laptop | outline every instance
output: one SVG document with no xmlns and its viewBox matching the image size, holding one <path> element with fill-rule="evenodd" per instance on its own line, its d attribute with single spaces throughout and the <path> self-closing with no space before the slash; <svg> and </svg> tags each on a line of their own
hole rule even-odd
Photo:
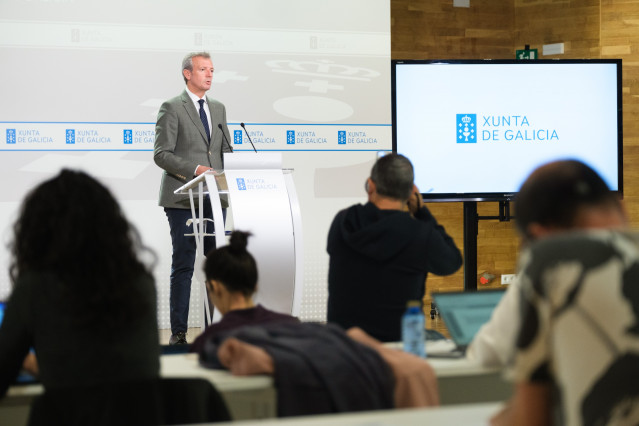
<svg viewBox="0 0 639 426">
<path fill-rule="evenodd" d="M 455 345 L 454 350 L 448 354 L 429 354 L 429 356 L 445 355 L 454 356 L 464 356 L 467 348 L 482 325 L 489 321 L 493 311 L 501 299 L 505 291 L 500 289 L 492 289 L 464 292 L 435 292 L 431 295 Z"/>
</svg>

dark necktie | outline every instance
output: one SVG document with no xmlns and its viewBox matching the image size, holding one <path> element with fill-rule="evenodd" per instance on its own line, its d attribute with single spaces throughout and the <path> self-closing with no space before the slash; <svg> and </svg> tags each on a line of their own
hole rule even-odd
<svg viewBox="0 0 639 426">
<path fill-rule="evenodd" d="M 201 120 L 207 135 L 207 140 L 210 141 L 210 132 L 207 117 L 203 107 L 204 103 L 204 99 L 199 99 L 201 100 L 198 100 L 200 106 L 199 111 L 200 118 Z"/>
</svg>

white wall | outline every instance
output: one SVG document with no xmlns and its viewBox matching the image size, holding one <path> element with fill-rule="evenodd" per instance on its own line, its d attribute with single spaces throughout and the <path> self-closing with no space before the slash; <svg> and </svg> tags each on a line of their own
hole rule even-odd
<svg viewBox="0 0 639 426">
<path fill-rule="evenodd" d="M 245 0 L 230 2 L 218 0 L 158 1 L 108 1 L 103 8 L 88 0 L 29 1 L 5 0 L 0 4 L 0 51 L 4 65 L 0 72 L 0 236 L 5 244 L 10 240 L 10 228 L 23 195 L 37 183 L 57 173 L 63 167 L 82 168 L 97 177 L 115 193 L 130 220 L 141 232 L 144 243 L 159 255 L 155 273 L 159 296 L 159 321 L 162 328 L 168 327 L 168 282 L 171 249 L 167 222 L 157 200 L 161 171 L 152 161 L 155 116 L 162 101 L 184 90 L 180 71 L 183 54 L 198 50 L 210 50 L 216 70 L 210 95 L 226 104 L 231 131 L 240 130 L 239 122 L 245 122 L 258 149 L 284 151 L 284 166 L 292 169 L 302 209 L 305 259 L 302 319 L 325 319 L 327 256 L 325 250 L 327 229 L 336 211 L 364 198 L 363 184 L 378 150 L 390 150 L 390 0 L 273 0 L 269 1 Z M 0 249 L 0 299 L 11 291 L 6 272 L 9 251 Z M 192 310 L 190 325 L 199 324 L 198 309 Z M 237 142 L 236 149 L 247 149 L 244 135 Z M 348 138 L 348 144 L 339 144 L 339 131 Z M 292 130 L 296 135 L 295 145 L 286 138 Z M 201 306 L 195 291 L 191 306 Z M 69 143 L 69 130 L 73 130 L 73 144 Z M 126 141 L 127 130 L 133 140 Z"/>
</svg>

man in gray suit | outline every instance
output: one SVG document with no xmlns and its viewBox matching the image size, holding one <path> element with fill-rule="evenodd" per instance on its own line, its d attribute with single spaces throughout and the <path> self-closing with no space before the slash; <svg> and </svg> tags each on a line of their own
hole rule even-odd
<svg viewBox="0 0 639 426">
<path fill-rule="evenodd" d="M 231 152 L 229 131 L 227 127 L 225 106 L 221 103 L 204 95 L 211 87 L 214 69 L 210 55 L 206 52 L 189 53 L 184 59 L 182 65 L 182 73 L 187 87 L 182 94 L 163 103 L 159 111 L 155 130 L 154 161 L 163 171 L 159 200 L 159 205 L 163 207 L 169 222 L 173 249 L 170 282 L 170 315 L 172 335 L 168 344 L 186 344 L 190 292 L 196 251 L 195 238 L 183 236 L 194 231 L 185 224 L 191 217 L 189 197 L 185 195 L 175 195 L 174 191 L 195 177 L 209 170 L 223 171 L 222 152 Z M 215 247 L 214 237 L 205 237 L 204 242 L 205 253 Z M 205 198 L 204 217 L 212 218 L 210 202 Z"/>
</svg>

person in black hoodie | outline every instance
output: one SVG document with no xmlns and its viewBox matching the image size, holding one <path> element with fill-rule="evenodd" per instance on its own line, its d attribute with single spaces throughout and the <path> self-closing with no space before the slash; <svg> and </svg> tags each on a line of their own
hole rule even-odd
<svg viewBox="0 0 639 426">
<path fill-rule="evenodd" d="M 376 162 L 365 185 L 368 196 L 367 204 L 357 204 L 339 212 L 334 219 L 329 231 L 327 249 L 330 257 L 328 279 L 329 290 L 327 320 L 346 328 L 357 326 L 381 341 L 401 341 L 401 318 L 409 300 L 423 300 L 427 274 L 446 275 L 456 272 L 462 264 L 462 255 L 453 240 L 427 209 L 417 188 L 414 184 L 414 171 L 411 162 L 404 156 L 397 154 L 387 154 Z"/>
</svg>

